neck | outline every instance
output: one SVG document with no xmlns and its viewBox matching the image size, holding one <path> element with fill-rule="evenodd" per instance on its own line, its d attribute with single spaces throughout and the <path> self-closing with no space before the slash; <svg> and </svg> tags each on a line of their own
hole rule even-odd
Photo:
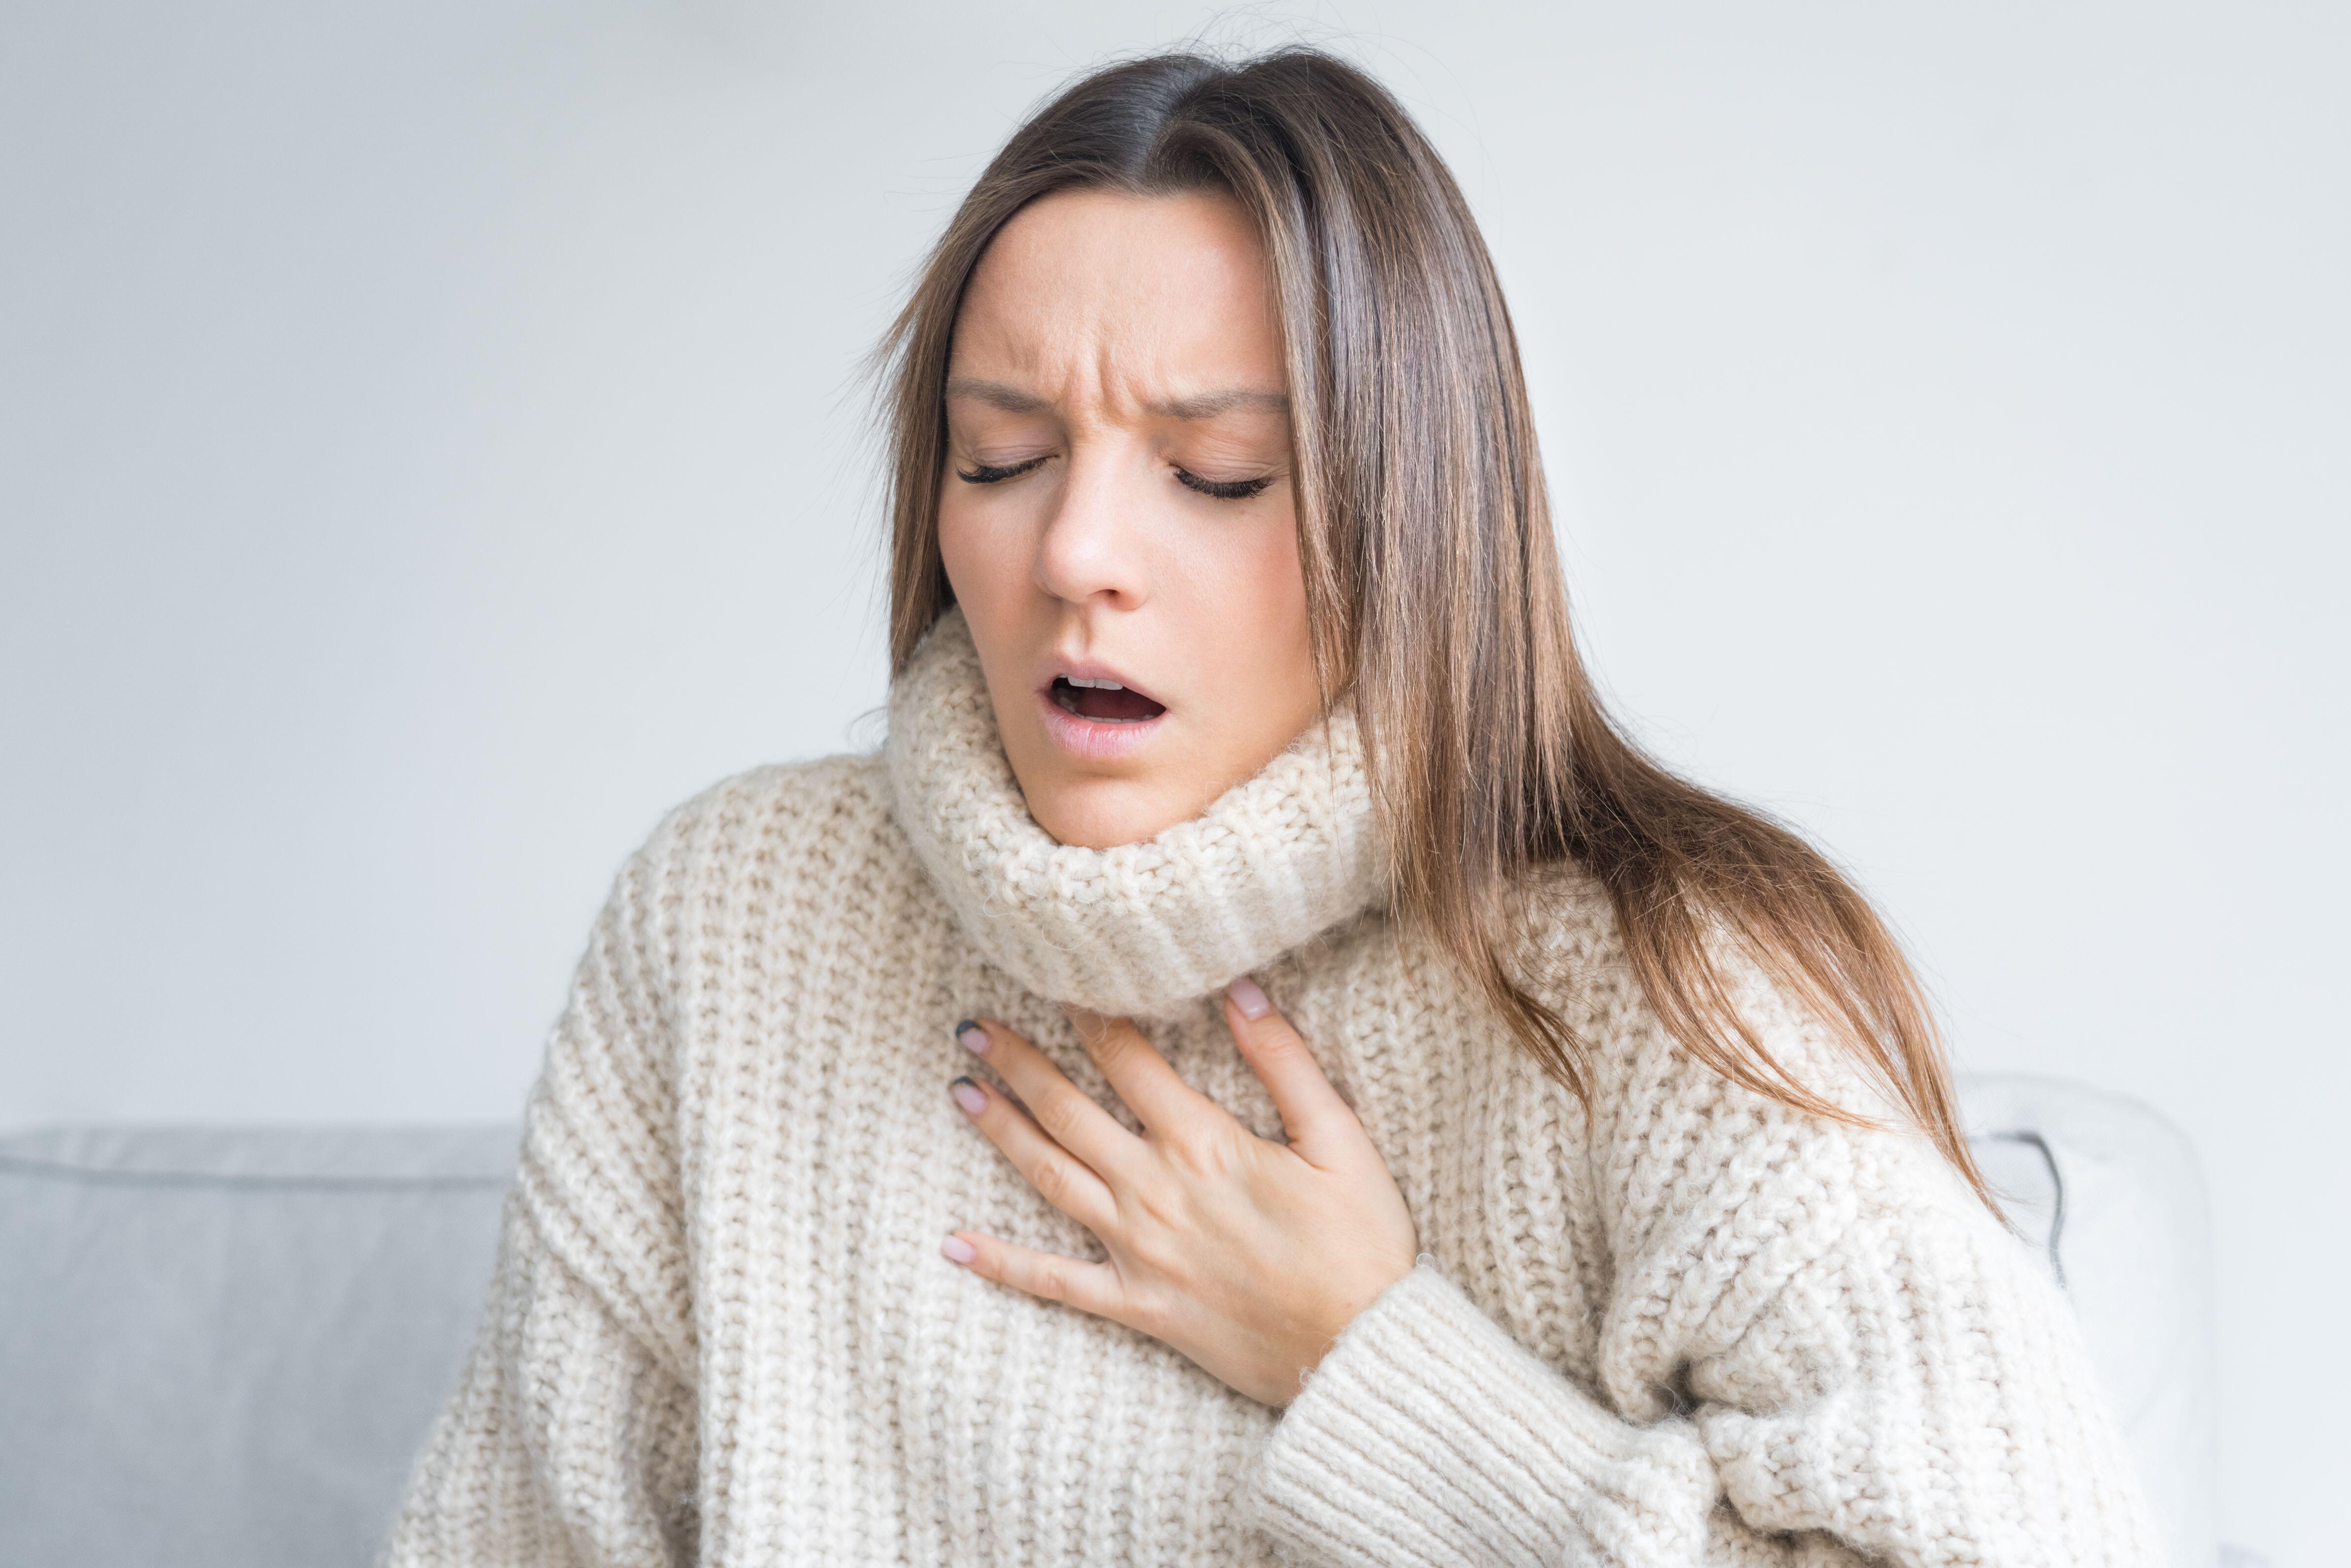
<svg viewBox="0 0 2351 1568">
<path fill-rule="evenodd" d="M 935 885 L 982 956 L 1034 993 L 1099 1012 L 1141 1018 L 1166 1015 L 1381 902 L 1379 861 L 1357 727 L 1345 706 L 1312 725 L 1257 775 L 1231 788 L 1198 815 L 1139 842 L 1096 850 L 1059 843 L 1033 821 L 999 741 L 994 713 L 961 611 L 951 608 L 933 628 L 892 690 L 887 759 L 898 820 Z"/>
</svg>

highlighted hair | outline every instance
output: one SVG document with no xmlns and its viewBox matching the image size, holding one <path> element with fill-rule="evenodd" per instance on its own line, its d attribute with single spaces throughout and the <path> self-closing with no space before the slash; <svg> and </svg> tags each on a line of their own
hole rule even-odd
<svg viewBox="0 0 2351 1568">
<path fill-rule="evenodd" d="M 1959 1124 L 1947 1060 L 1917 976 L 1869 902 L 1816 850 L 1787 828 L 1677 777 L 1631 743 L 1604 710 L 1573 639 L 1516 337 L 1488 251 L 1451 174 L 1395 99 L 1356 68 L 1312 49 L 1287 49 L 1230 64 L 1184 53 L 1137 59 L 1088 75 L 1021 125 L 950 221 L 883 347 L 891 376 L 893 669 L 952 601 L 935 532 L 946 437 L 943 394 L 955 319 L 967 281 L 991 238 L 1025 204 L 1054 191 L 1092 187 L 1147 195 L 1214 189 L 1238 200 L 1259 225 L 1277 294 L 1291 402 L 1299 542 L 1323 703 L 1349 696 L 1360 722 L 1397 914 L 1429 929 L 1545 1071 L 1578 1095 L 1589 1092 L 1582 1047 L 1566 1023 L 1508 972 L 1497 929 L 1506 891 L 1545 864 L 1577 862 L 1607 889 L 1635 971 L 1660 1020 L 1687 1049 L 1730 1081 L 1782 1103 L 1850 1124 L 1866 1121 L 1798 1082 L 1738 1012 L 1712 945 L 1726 936 L 1782 991 L 1820 1020 L 1997 1213 Z"/>
</svg>

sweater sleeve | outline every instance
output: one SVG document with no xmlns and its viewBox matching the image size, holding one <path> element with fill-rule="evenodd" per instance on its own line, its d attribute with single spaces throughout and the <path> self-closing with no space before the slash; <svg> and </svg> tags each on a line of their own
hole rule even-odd
<svg viewBox="0 0 2351 1568">
<path fill-rule="evenodd" d="M 596 925 L 528 1102 L 517 1174 L 505 1204 L 495 1271 L 471 1355 L 415 1466 L 381 1568 L 586 1568 L 610 1564 L 664 1568 L 694 1560 L 696 1467 L 695 1352 L 679 1183 L 671 1019 L 664 833 L 625 866 Z"/>
<path fill-rule="evenodd" d="M 1247 1497 L 1255 1520 L 1292 1562 L 1314 1565 L 1591 1564 L 1654 1568 L 1721 1564 L 2152 1568 L 2161 1549 L 2067 1302 L 1929 1144 L 1917 1134 L 1855 1127 L 1780 1106 L 1730 1084 L 1654 1036 L 1593 1115 L 1596 1184 L 1609 1215 L 1613 1283 L 1591 1375 L 1574 1378 L 1528 1351 L 1429 1257 L 1351 1322 L 1271 1433 Z"/>
</svg>

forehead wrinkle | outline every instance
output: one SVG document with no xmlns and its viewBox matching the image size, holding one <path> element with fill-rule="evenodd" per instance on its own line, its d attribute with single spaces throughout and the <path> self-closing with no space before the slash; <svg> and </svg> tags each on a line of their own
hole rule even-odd
<svg viewBox="0 0 2351 1568">
<path fill-rule="evenodd" d="M 1290 405 L 1279 361 L 1267 364 L 1263 355 L 1250 350 L 1249 322 L 1225 302 L 1196 300 L 1179 292 L 1142 309 L 1143 301 L 1131 293 L 1117 312 L 1096 325 L 1093 371 L 1105 400 L 1142 416 L 1186 422 L 1205 421 L 1238 410 L 1267 410 L 1287 417 Z"/>
<path fill-rule="evenodd" d="M 1178 324 L 1135 318 L 1133 309 L 1071 311 L 1076 300 L 1062 300 L 1063 309 L 1031 326 L 1027 333 L 1007 332 L 1008 322 L 989 321 L 977 341 L 960 343 L 983 362 L 950 375 L 943 387 L 946 400 L 969 402 L 1016 415 L 1043 413 L 1079 426 L 1126 424 L 1141 417 L 1201 423 L 1243 410 L 1289 418 L 1291 399 L 1259 368 L 1231 362 L 1213 349 L 1203 357 L 1196 334 Z"/>
</svg>

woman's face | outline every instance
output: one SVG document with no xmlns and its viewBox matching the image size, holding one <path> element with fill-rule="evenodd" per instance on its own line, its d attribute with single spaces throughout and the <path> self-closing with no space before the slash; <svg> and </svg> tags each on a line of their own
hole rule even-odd
<svg viewBox="0 0 2351 1568">
<path fill-rule="evenodd" d="M 1098 849 L 1141 840 L 1196 814 L 1273 758 L 1316 716 L 1317 704 L 1290 479 L 1291 440 L 1283 363 L 1265 257 L 1245 210 L 1221 193 L 1151 197 L 1067 191 L 1031 203 L 998 232 L 972 277 L 955 327 L 945 402 L 950 438 L 937 525 L 945 568 L 977 644 L 1005 749 L 1036 821 L 1059 841 Z"/>
</svg>

